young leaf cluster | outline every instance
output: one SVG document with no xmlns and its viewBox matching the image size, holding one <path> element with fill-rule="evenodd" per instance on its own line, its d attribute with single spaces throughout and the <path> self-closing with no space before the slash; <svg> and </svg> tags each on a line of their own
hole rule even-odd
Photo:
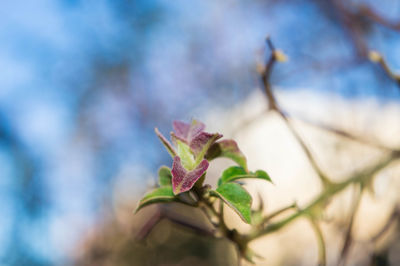
<svg viewBox="0 0 400 266">
<path fill-rule="evenodd" d="M 159 187 L 145 195 L 140 201 L 136 211 L 148 205 L 155 203 L 178 202 L 198 207 L 205 206 L 212 208 L 214 213 L 219 213 L 214 208 L 213 203 L 216 199 L 234 210 L 244 222 L 250 224 L 252 219 L 252 198 L 239 180 L 252 178 L 272 182 L 268 174 L 264 170 L 259 170 L 252 172 L 248 170 L 246 158 L 240 150 L 236 142 L 230 139 L 217 141 L 223 136 L 217 133 L 208 133 L 204 131 L 205 125 L 198 121 L 194 120 L 190 123 L 186 123 L 179 121 L 173 122 L 174 132 L 171 132 L 171 144 L 156 128 L 156 133 L 173 159 L 172 168 L 163 165 L 158 172 L 158 179 Z M 224 157 L 232 159 L 237 165 L 225 169 L 218 181 L 218 185 L 216 189 L 211 189 L 211 185 L 205 184 L 206 176 L 209 162 L 219 157 Z"/>
</svg>

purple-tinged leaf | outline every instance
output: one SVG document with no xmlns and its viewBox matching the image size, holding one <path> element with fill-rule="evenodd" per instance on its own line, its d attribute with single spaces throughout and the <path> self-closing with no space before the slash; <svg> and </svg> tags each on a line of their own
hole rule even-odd
<svg viewBox="0 0 400 266">
<path fill-rule="evenodd" d="M 164 145 L 171 156 L 174 157 L 176 156 L 176 152 L 175 150 L 169 141 L 162 135 L 158 129 L 159 128 L 155 128 L 155 132 L 161 141 L 163 145 Z"/>
<path fill-rule="evenodd" d="M 175 132 L 176 137 L 189 144 L 193 138 L 194 138 L 199 134 L 205 129 L 205 125 L 203 123 L 196 120 L 194 120 L 190 123 L 191 124 L 180 121 L 173 121 L 173 128 Z"/>
<path fill-rule="evenodd" d="M 213 143 L 217 140 L 223 136 L 217 133 L 212 134 L 203 131 L 205 127 L 203 123 L 193 120 L 192 124 L 188 124 L 180 121 L 174 121 L 174 128 L 175 132 L 171 132 L 171 139 L 175 146 L 179 146 L 179 141 L 189 145 L 191 153 L 195 156 L 196 160 L 196 166 L 203 158 L 207 151 Z M 178 156 L 180 156 L 183 161 L 184 166 L 185 163 L 182 157 L 179 153 L 179 148 L 178 150 Z"/>
<path fill-rule="evenodd" d="M 190 130 L 190 124 L 185 123 L 181 121 L 173 121 L 173 128 L 175 137 L 183 141 L 186 141 L 187 139 L 188 134 Z"/>
<path fill-rule="evenodd" d="M 206 132 L 202 132 L 196 136 L 190 143 L 190 147 L 195 156 L 203 158 L 207 151 L 213 143 L 217 140 L 223 136 L 217 133 L 212 134 Z"/>
<path fill-rule="evenodd" d="M 196 166 L 193 170 L 189 171 L 184 168 L 179 157 L 175 155 L 173 165 L 171 173 L 172 173 L 172 179 L 173 193 L 176 195 L 183 192 L 189 191 L 194 185 L 199 178 L 204 174 L 207 169 L 209 165 L 208 161 L 204 159 Z"/>
<path fill-rule="evenodd" d="M 233 140 L 229 139 L 230 140 L 223 140 L 213 144 L 208 150 L 206 155 L 204 156 L 208 160 L 212 160 L 219 157 L 224 157 L 229 158 L 236 162 L 239 166 L 243 167 L 246 171 L 247 173 L 247 162 L 246 158 L 243 153 L 242 153 L 238 147 L 237 143 Z"/>
</svg>

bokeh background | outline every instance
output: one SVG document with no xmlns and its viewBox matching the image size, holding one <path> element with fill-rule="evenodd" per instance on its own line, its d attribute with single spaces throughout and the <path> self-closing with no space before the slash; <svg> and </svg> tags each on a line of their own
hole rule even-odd
<svg viewBox="0 0 400 266">
<path fill-rule="evenodd" d="M 265 49 L 265 37 L 269 34 L 277 48 L 283 50 L 289 59 L 286 63 L 277 65 L 271 78 L 276 90 L 296 112 L 310 115 L 317 114 L 330 103 L 324 114 L 336 113 L 345 101 L 351 114 L 354 101 L 361 113 L 367 105 L 371 114 L 389 104 L 395 112 L 400 99 L 400 87 L 380 66 L 369 61 L 367 55 L 368 50 L 379 51 L 393 70 L 400 68 L 400 37 L 399 32 L 400 0 L 365 1 L 269 0 L 239 1 L 169 1 L 163 0 L 109 1 L 51 0 L 19 1 L 4 0 L 0 5 L 0 265 L 71 265 L 78 248 L 93 228 L 119 214 L 118 209 L 133 211 L 134 203 L 154 182 L 157 169 L 161 164 L 170 165 L 170 159 L 153 133 L 155 125 L 168 134 L 172 119 L 188 120 L 194 118 L 209 122 L 209 128 L 221 132 L 233 125 L 240 125 L 241 115 L 255 111 L 253 101 L 259 103 L 263 97 L 256 67 L 269 54 Z M 395 116 L 384 127 L 398 127 L 400 121 Z M 249 157 L 256 157 L 257 149 L 248 147 Z M 368 129 L 368 115 L 363 117 L 363 130 Z M 335 118 L 345 121 L 347 113 Z M 389 130 L 395 140 L 397 132 Z"/>
</svg>

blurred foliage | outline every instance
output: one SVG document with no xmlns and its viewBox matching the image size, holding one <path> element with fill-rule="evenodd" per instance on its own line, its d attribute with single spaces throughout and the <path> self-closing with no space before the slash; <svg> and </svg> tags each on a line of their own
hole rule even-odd
<svg viewBox="0 0 400 266">
<path fill-rule="evenodd" d="M 195 266 L 218 265 L 238 265 L 238 254 L 237 247 L 226 238 L 214 238 L 211 232 L 213 228 L 204 215 L 197 209 L 178 204 L 170 204 L 169 206 L 153 205 L 143 210 L 132 220 L 129 228 L 124 228 L 117 224 L 110 223 L 82 246 L 79 247 L 81 255 L 76 265 L 97 265 L 101 266 L 112 265 L 150 265 L 191 265 Z"/>
</svg>

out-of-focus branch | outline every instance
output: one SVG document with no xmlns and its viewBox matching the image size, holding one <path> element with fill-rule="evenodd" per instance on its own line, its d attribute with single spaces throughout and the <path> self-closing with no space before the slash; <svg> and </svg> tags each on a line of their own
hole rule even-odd
<svg viewBox="0 0 400 266">
<path fill-rule="evenodd" d="M 277 61 L 284 61 L 285 57 L 282 52 L 276 50 L 269 36 L 266 38 L 266 42 L 271 54 L 265 66 L 266 67 L 261 68 L 261 78 L 268 101 L 269 106 L 269 110 L 274 110 L 278 111 L 279 110 L 276 99 L 272 91 L 271 85 L 269 81 L 274 66 Z"/>
<path fill-rule="evenodd" d="M 290 131 L 297 141 L 303 150 L 309 161 L 311 165 L 318 175 L 323 185 L 327 185 L 331 182 L 327 176 L 323 172 L 317 164 L 315 159 L 310 150 L 293 126 L 291 122 L 281 108 L 280 108 L 272 89 L 270 78 L 274 64 L 278 61 L 284 61 L 286 58 L 284 54 L 280 51 L 275 49 L 274 45 L 269 37 L 267 37 L 267 44 L 271 52 L 271 55 L 266 63 L 265 67 L 261 73 L 261 77 L 263 84 L 265 93 L 268 99 L 269 105 L 269 110 L 276 111 L 281 117 L 285 122 Z"/>
<path fill-rule="evenodd" d="M 385 235 L 385 234 L 397 220 L 398 223 L 400 216 L 400 210 L 399 206 L 395 206 L 391 214 L 386 223 L 378 233 L 371 238 L 371 242 L 377 242 L 381 237 Z"/>
<path fill-rule="evenodd" d="M 328 185 L 328 184 L 332 183 L 325 173 L 321 170 L 316 161 L 310 150 L 296 130 L 292 124 L 289 119 L 283 112 L 279 112 L 281 116 L 286 123 L 286 124 L 290 131 L 297 141 L 303 150 L 307 157 L 311 165 L 318 175 L 323 185 Z"/>
<path fill-rule="evenodd" d="M 364 17 L 389 28 L 400 32 L 400 22 L 392 22 L 388 21 L 381 16 L 377 14 L 374 10 L 365 5 L 360 5 L 354 9 L 357 11 L 350 11 L 344 4 L 343 0 L 332 0 L 332 5 L 341 23 L 345 26 L 344 30 L 348 32 L 356 50 L 361 59 L 365 59 L 369 57 L 371 61 L 379 63 L 384 70 L 387 75 L 396 82 L 400 88 L 400 74 L 395 74 L 388 66 L 386 62 L 380 54 L 374 51 L 370 52 L 367 43 L 364 38 L 363 28 L 360 19 Z"/>
<path fill-rule="evenodd" d="M 380 15 L 371 8 L 364 4 L 360 4 L 358 8 L 358 12 L 361 16 L 365 17 L 378 24 L 380 24 L 388 28 L 392 29 L 396 31 L 400 31 L 400 21 L 390 21 Z"/>
<path fill-rule="evenodd" d="M 318 243 L 318 249 L 319 253 L 318 256 L 318 265 L 321 266 L 325 266 L 326 264 L 326 247 L 324 237 L 321 229 L 315 218 L 314 218 L 310 216 L 309 219 L 309 220 L 314 231 L 317 237 Z"/>
<path fill-rule="evenodd" d="M 290 206 L 277 211 L 264 218 L 262 225 L 265 226 L 260 230 L 255 230 L 243 236 L 242 241 L 244 245 L 253 240 L 263 236 L 277 231 L 299 218 L 304 217 L 309 219 L 318 238 L 319 254 L 319 265 L 325 265 L 326 261 L 326 249 L 323 235 L 319 226 L 315 219 L 315 211 L 325 207 L 332 199 L 337 194 L 352 185 L 358 185 L 361 189 L 354 203 L 345 239 L 343 245 L 339 264 L 345 263 L 348 252 L 352 242 L 352 231 L 354 220 L 356 214 L 361 200 L 363 187 L 370 182 L 374 175 L 394 161 L 400 159 L 400 150 L 393 149 L 361 139 L 346 132 L 323 125 L 316 124 L 316 126 L 339 136 L 373 146 L 377 147 L 387 152 L 387 156 L 373 166 L 350 176 L 343 181 L 338 183 L 331 181 L 321 170 L 315 160 L 310 150 L 296 130 L 293 125 L 290 117 L 280 107 L 274 94 L 270 81 L 273 66 L 284 53 L 277 51 L 269 38 L 267 38 L 267 43 L 268 47 L 271 51 L 271 56 L 269 57 L 265 66 L 260 72 L 264 90 L 269 103 L 268 111 L 276 111 L 284 121 L 290 131 L 303 150 L 315 172 L 317 173 L 323 185 L 323 189 L 317 197 L 302 209 L 297 208 L 296 212 L 277 222 L 269 223 L 270 219 L 294 207 Z"/>
<path fill-rule="evenodd" d="M 355 217 L 359 208 L 362 196 L 363 188 L 362 184 L 360 184 L 360 191 L 358 191 L 356 197 L 355 201 L 353 201 L 353 205 L 351 209 L 351 212 L 348 226 L 347 228 L 345 237 L 341 251 L 341 254 L 338 261 L 338 265 L 346 265 L 346 263 L 350 248 L 352 244 L 353 240 L 352 234 Z"/>
<path fill-rule="evenodd" d="M 386 61 L 380 53 L 376 51 L 370 51 L 368 55 L 370 60 L 375 63 L 379 64 L 381 67 L 390 78 L 396 82 L 399 87 L 400 85 L 400 74 L 395 73 L 388 65 Z"/>
<path fill-rule="evenodd" d="M 345 6 L 342 0 L 334 0 L 330 1 L 331 6 L 333 11 L 336 15 L 340 22 L 343 26 L 343 31 L 347 32 L 360 59 L 362 60 L 366 58 L 368 50 L 368 47 L 362 35 L 362 26 L 359 20 L 359 15 L 355 13 L 350 12 Z"/>
<path fill-rule="evenodd" d="M 298 208 L 297 203 L 293 203 L 293 204 L 284 207 L 280 209 L 273 212 L 267 216 L 263 218 L 263 220 L 261 224 L 263 225 L 267 224 L 270 220 L 279 215 L 289 210 L 296 209 Z"/>
<path fill-rule="evenodd" d="M 312 201 L 304 208 L 278 222 L 272 223 L 265 227 L 263 230 L 249 234 L 246 238 L 247 243 L 248 242 L 260 237 L 277 231 L 294 221 L 298 218 L 305 215 L 309 215 L 313 210 L 319 206 L 323 206 L 330 201 L 333 196 L 342 191 L 350 185 L 353 184 L 365 184 L 377 173 L 381 170 L 385 168 L 391 163 L 399 159 L 400 157 L 400 152 L 392 152 L 387 156 L 383 159 L 371 167 L 364 170 L 360 172 L 350 176 L 340 183 L 336 183 L 332 184 L 327 187 Z"/>
</svg>

